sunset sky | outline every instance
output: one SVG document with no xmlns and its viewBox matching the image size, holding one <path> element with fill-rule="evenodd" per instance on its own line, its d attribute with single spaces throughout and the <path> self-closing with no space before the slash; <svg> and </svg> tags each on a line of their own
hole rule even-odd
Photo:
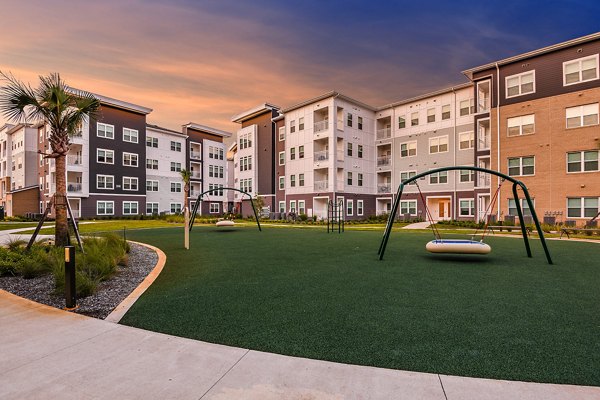
<svg viewBox="0 0 600 400">
<path fill-rule="evenodd" d="M 251 1 L 131 0 L 73 1 L 61 0 L 23 1 L 1 0 L 2 30 L 0 37 L 0 69 L 36 86 L 38 75 L 57 71 L 71 86 L 152 108 L 147 122 L 178 130 L 189 121 L 233 132 L 239 128 L 229 120 L 231 116 L 263 102 L 269 102 L 284 107 L 334 89 L 369 104 L 378 106 L 466 81 L 462 70 L 541 47 L 600 31 L 600 1 L 588 1 L 412 1 Z"/>
</svg>

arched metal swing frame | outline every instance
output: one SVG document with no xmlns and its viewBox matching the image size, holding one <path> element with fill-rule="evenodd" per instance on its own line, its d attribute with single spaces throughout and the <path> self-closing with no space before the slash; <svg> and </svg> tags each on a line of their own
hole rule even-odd
<svg viewBox="0 0 600 400">
<path fill-rule="evenodd" d="M 199 194 L 196 201 L 191 215 L 190 222 L 189 231 L 191 231 L 197 214 L 197 211 L 204 195 L 217 191 L 227 190 L 231 190 L 236 191 L 240 193 L 245 196 L 247 196 L 250 201 L 259 231 L 263 231 L 262 230 L 256 209 L 251 195 L 246 192 L 236 188 L 222 187 L 218 187 L 220 188 L 215 188 L 207 190 Z"/>
<path fill-rule="evenodd" d="M 512 190 L 515 201 L 520 226 L 526 251 L 528 257 L 532 258 L 532 255 L 526 228 L 523 222 L 523 213 L 520 202 L 518 199 L 518 188 L 521 187 L 532 215 L 548 264 L 553 264 L 540 223 L 526 185 L 520 181 L 500 172 L 479 167 L 467 166 L 451 166 L 430 170 L 417 175 L 402 182 L 399 187 L 392 207 L 378 252 L 379 260 L 383 259 L 385 251 L 394 222 L 403 191 L 405 186 L 419 179 L 429 175 L 441 172 L 459 170 L 467 170 L 486 173 L 497 176 L 513 183 Z"/>
</svg>

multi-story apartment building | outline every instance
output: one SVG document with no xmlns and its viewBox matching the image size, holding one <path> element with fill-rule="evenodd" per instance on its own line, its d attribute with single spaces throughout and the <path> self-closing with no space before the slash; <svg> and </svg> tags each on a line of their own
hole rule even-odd
<svg viewBox="0 0 600 400">
<path fill-rule="evenodd" d="M 183 194 L 183 183 L 180 172 L 186 165 L 186 159 L 187 137 L 182 133 L 155 125 L 147 124 L 146 129 L 146 156 L 145 160 L 146 176 L 146 204 L 145 213 L 149 215 L 178 213 L 182 211 L 184 199 Z"/>
<path fill-rule="evenodd" d="M 194 204 L 200 194 L 211 189 L 218 189 L 203 196 L 201 206 L 197 211 L 202 214 L 220 214 L 227 211 L 228 202 L 226 194 L 222 188 L 227 187 L 227 170 L 226 146 L 222 139 L 232 137 L 231 133 L 191 122 L 183 126 L 182 131 L 187 138 L 187 148 L 185 148 L 185 166 L 191 172 L 190 187 L 190 208 Z"/>
<path fill-rule="evenodd" d="M 558 220 L 576 220 L 581 224 L 598 214 L 600 207 L 600 175 L 599 164 L 600 142 L 599 113 L 600 83 L 599 76 L 600 32 L 463 71 L 473 82 L 477 108 L 475 117 L 477 152 L 478 161 L 520 180 L 527 185 L 534 199 L 537 214 L 558 216 Z M 503 185 L 500 193 L 497 212 L 499 216 L 516 215 L 515 201 L 510 185 Z M 492 186 L 497 188 L 498 180 L 494 177 Z M 523 201 L 523 206 L 528 214 L 527 204 Z"/>
</svg>

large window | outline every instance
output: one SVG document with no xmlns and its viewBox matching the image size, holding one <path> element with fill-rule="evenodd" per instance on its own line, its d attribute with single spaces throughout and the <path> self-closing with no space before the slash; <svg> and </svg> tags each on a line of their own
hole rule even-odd
<svg viewBox="0 0 600 400">
<path fill-rule="evenodd" d="M 521 116 L 509 118 L 507 120 L 507 132 L 508 136 L 516 136 L 532 134 L 535 132 L 535 114 L 530 114 Z"/>
<path fill-rule="evenodd" d="M 566 62 L 563 63 L 563 82 L 564 86 L 590 81 L 598 79 L 598 54 L 591 56 L 582 58 Z"/>
<path fill-rule="evenodd" d="M 460 215 L 460 216 L 465 217 L 471 217 L 475 215 L 475 212 L 474 199 L 462 199 L 459 201 Z"/>
<path fill-rule="evenodd" d="M 429 152 L 430 154 L 446 152 L 448 151 L 448 136 L 439 136 L 441 137 L 437 137 L 431 138 L 429 140 Z"/>
<path fill-rule="evenodd" d="M 474 148 L 474 132 L 464 132 L 459 134 L 459 149 L 462 150 L 470 149 Z"/>
<path fill-rule="evenodd" d="M 146 191 L 149 192 L 158 192 L 159 190 L 159 181 L 153 180 L 147 180 L 146 185 Z"/>
<path fill-rule="evenodd" d="M 252 135 L 251 133 L 247 133 L 240 136 L 239 141 L 239 147 L 240 149 L 244 149 L 252 147 L 252 142 L 251 137 L 252 139 Z"/>
<path fill-rule="evenodd" d="M 160 213 L 159 212 L 159 203 L 153 202 L 147 202 L 146 205 L 146 214 L 151 215 Z"/>
<path fill-rule="evenodd" d="M 239 165 L 240 163 L 240 171 L 245 171 L 252 170 L 252 156 L 244 156 L 246 157 L 241 157 L 240 160 Z"/>
<path fill-rule="evenodd" d="M 134 129 L 127 128 L 123 128 L 123 141 L 133 143 L 138 143 L 138 131 Z"/>
<path fill-rule="evenodd" d="M 534 93 L 535 91 L 535 71 L 533 70 L 527 72 L 506 77 L 505 81 L 506 83 L 506 97 L 509 98 L 527 94 Z"/>
<path fill-rule="evenodd" d="M 136 167 L 138 167 L 138 154 L 124 152 L 122 155 L 122 160 L 123 166 Z"/>
<path fill-rule="evenodd" d="M 411 178 L 415 176 L 416 176 L 416 171 L 402 171 L 400 174 L 401 181 L 402 183 Z M 411 182 L 410 184 L 415 184 L 415 182 Z"/>
<path fill-rule="evenodd" d="M 110 139 L 114 139 L 114 126 L 112 125 L 107 124 L 103 123 L 97 123 L 97 136 L 100 137 Z"/>
<path fill-rule="evenodd" d="M 209 213 L 214 214 L 218 214 L 220 211 L 220 204 L 218 203 L 211 202 L 209 207 Z"/>
<path fill-rule="evenodd" d="M 429 183 L 433 185 L 438 184 L 444 184 L 448 183 L 448 171 L 444 171 L 435 173 L 429 175 Z"/>
<path fill-rule="evenodd" d="M 245 192 L 250 193 L 252 192 L 252 178 L 247 178 L 245 179 L 240 179 L 240 190 Z"/>
<path fill-rule="evenodd" d="M 417 216 L 417 201 L 415 200 L 406 200 L 400 202 L 400 214 L 404 215 L 405 214 L 409 214 L 413 216 Z"/>
<path fill-rule="evenodd" d="M 576 197 L 574 198 L 567 198 L 567 218 L 593 218 L 598 214 L 599 210 L 599 197 Z"/>
<path fill-rule="evenodd" d="M 123 190 L 132 191 L 137 191 L 138 189 L 138 178 L 136 177 L 123 177 L 122 180 Z"/>
<path fill-rule="evenodd" d="M 566 128 L 575 128 L 585 126 L 598 125 L 598 117 L 599 103 L 590 104 L 574 107 L 566 108 Z"/>
<path fill-rule="evenodd" d="M 170 165 L 170 170 L 173 172 L 180 172 L 182 167 L 181 164 L 182 163 L 175 162 L 171 162 Z"/>
<path fill-rule="evenodd" d="M 409 157 L 416 156 L 417 154 L 417 143 L 418 142 L 414 141 L 412 142 L 402 143 L 400 146 L 401 157 Z"/>
<path fill-rule="evenodd" d="M 146 139 L 146 145 L 147 147 L 158 148 L 158 138 L 147 136 Z M 152 204 L 154 203 L 149 203 Z"/>
<path fill-rule="evenodd" d="M 514 199 L 509 199 L 508 202 L 508 207 L 509 215 L 513 216 L 517 216 L 518 215 L 516 207 L 516 203 Z M 520 199 L 522 211 L 524 216 L 530 216 L 532 215 L 528 203 L 525 199 Z M 536 200 L 532 199 L 532 202 L 535 207 L 535 201 Z"/>
<path fill-rule="evenodd" d="M 158 170 L 158 160 L 156 159 L 146 159 L 146 168 L 149 169 Z"/>
<path fill-rule="evenodd" d="M 123 210 L 123 214 L 126 215 L 134 215 L 138 214 L 138 202 L 136 201 L 124 201 L 122 204 Z"/>
<path fill-rule="evenodd" d="M 535 159 L 532 155 L 527 157 L 517 157 L 508 159 L 508 175 L 513 176 L 526 176 L 535 174 Z"/>
<path fill-rule="evenodd" d="M 459 116 L 464 116 L 475 113 L 474 112 L 474 99 L 467 99 L 469 100 L 464 100 L 459 103 L 460 106 L 459 111 Z"/>
<path fill-rule="evenodd" d="M 180 142 L 172 141 L 170 143 L 170 150 L 172 151 L 181 152 L 181 149 L 182 147 Z"/>
<path fill-rule="evenodd" d="M 599 151 L 595 150 L 587 151 L 571 152 L 567 153 L 567 172 L 586 172 L 599 171 Z"/>
<path fill-rule="evenodd" d="M 112 150 L 101 149 L 97 149 L 97 162 L 99 163 L 110 164 L 114 164 L 114 151 Z"/>
<path fill-rule="evenodd" d="M 97 201 L 97 215 L 113 215 L 114 213 L 114 201 Z"/>
<path fill-rule="evenodd" d="M 182 210 L 182 204 L 180 203 L 170 203 L 170 210 L 171 214 L 180 214 Z"/>
<path fill-rule="evenodd" d="M 97 175 L 97 183 L 96 185 L 97 189 L 114 189 L 114 176 L 112 175 Z"/>
<path fill-rule="evenodd" d="M 459 173 L 459 180 L 461 183 L 474 182 L 475 175 L 475 171 L 471 170 L 460 170 Z"/>
<path fill-rule="evenodd" d="M 178 193 L 182 192 L 182 186 L 181 182 L 171 182 L 170 185 L 170 191 L 173 193 Z"/>
</svg>

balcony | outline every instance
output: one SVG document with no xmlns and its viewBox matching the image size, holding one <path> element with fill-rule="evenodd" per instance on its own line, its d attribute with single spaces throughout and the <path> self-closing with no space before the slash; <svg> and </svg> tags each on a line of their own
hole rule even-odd
<svg viewBox="0 0 600 400">
<path fill-rule="evenodd" d="M 391 184 L 389 183 L 385 183 L 387 184 L 378 184 L 377 187 L 377 193 L 380 194 L 391 193 Z"/>
<path fill-rule="evenodd" d="M 328 129 L 329 128 L 328 121 L 329 120 L 323 120 L 314 123 L 314 133 L 319 133 Z"/>
<path fill-rule="evenodd" d="M 380 167 L 387 167 L 391 165 L 391 157 L 386 155 L 387 156 L 378 156 L 377 161 L 377 166 Z"/>
<path fill-rule="evenodd" d="M 67 192 L 72 193 L 78 193 L 82 192 L 82 185 L 81 183 L 73 182 L 67 182 Z"/>
<path fill-rule="evenodd" d="M 324 151 L 320 151 L 314 152 L 314 162 L 318 162 L 327 161 L 329 158 L 329 154 L 327 150 L 322 150 Z"/>
<path fill-rule="evenodd" d="M 190 150 L 190 158 L 193 159 L 201 159 L 201 152 L 197 151 Z"/>
<path fill-rule="evenodd" d="M 391 138 L 391 127 L 385 127 L 387 128 L 378 129 L 377 132 L 377 140 L 381 140 Z"/>
<path fill-rule="evenodd" d="M 80 155 L 67 155 L 67 164 L 70 166 L 81 166 L 82 164 L 82 156 Z"/>
<path fill-rule="evenodd" d="M 199 172 L 191 172 L 190 177 L 190 178 L 195 179 L 201 179 L 201 173 Z"/>
<path fill-rule="evenodd" d="M 480 187 L 490 187 L 491 181 L 491 176 L 488 174 L 482 173 L 478 173 L 478 179 L 477 186 Z"/>
<path fill-rule="evenodd" d="M 478 150 L 485 150 L 490 149 L 491 141 L 491 140 L 490 136 L 486 136 L 480 136 L 478 139 Z"/>
<path fill-rule="evenodd" d="M 490 106 L 490 98 L 488 97 L 478 98 L 478 112 L 481 113 L 485 112 L 489 112 Z"/>
<path fill-rule="evenodd" d="M 323 180 L 319 181 L 315 181 L 314 184 L 314 190 L 318 192 L 325 191 L 328 189 L 328 180 Z"/>
</svg>

